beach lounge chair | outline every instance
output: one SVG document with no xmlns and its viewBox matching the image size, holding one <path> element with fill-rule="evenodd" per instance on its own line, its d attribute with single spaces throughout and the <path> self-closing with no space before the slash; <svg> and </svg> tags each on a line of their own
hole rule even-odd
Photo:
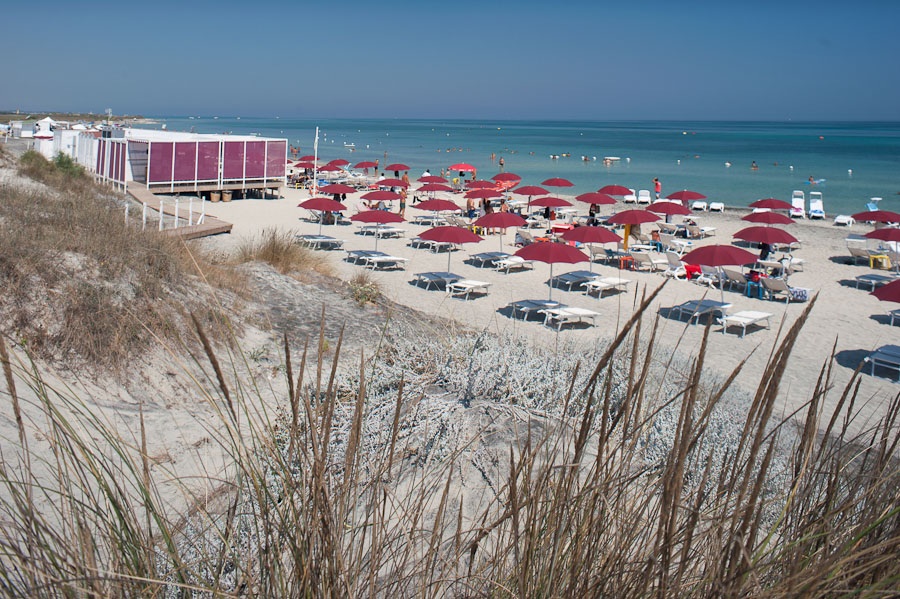
<svg viewBox="0 0 900 599">
<path fill-rule="evenodd" d="M 894 327 L 895 321 L 900 323 L 900 308 L 888 311 L 890 319 L 890 325 Z"/>
<path fill-rule="evenodd" d="M 555 322 L 557 330 L 560 331 L 563 325 L 569 323 L 579 323 L 589 319 L 593 327 L 596 323 L 596 318 L 600 316 L 600 313 L 587 309 L 569 306 L 562 306 L 555 308 L 547 308 L 539 311 L 545 315 L 544 325 L 551 326 Z"/>
<path fill-rule="evenodd" d="M 729 326 L 741 326 L 741 339 L 745 336 L 746 330 L 748 326 L 756 325 L 764 322 L 766 330 L 770 328 L 770 319 L 773 315 L 771 313 L 756 311 L 741 311 L 731 315 L 726 315 L 718 319 L 719 324 L 723 327 L 722 332 L 725 334 Z"/>
<path fill-rule="evenodd" d="M 466 279 L 460 279 L 446 285 L 447 294 L 453 297 L 462 297 L 468 300 L 471 294 L 476 293 L 487 295 L 491 283 Z"/>
<path fill-rule="evenodd" d="M 668 265 L 666 269 L 662 274 L 666 277 L 671 277 L 677 279 L 686 279 L 687 273 L 683 262 L 682 262 L 678 253 L 673 251 L 667 251 L 665 254 L 667 259 Z"/>
<path fill-rule="evenodd" d="M 719 284 L 720 278 L 720 274 L 717 268 L 703 265 L 700 265 L 701 271 L 700 275 L 694 279 L 694 282 L 701 285 L 706 285 L 714 289 Z"/>
<path fill-rule="evenodd" d="M 559 287 L 564 284 L 569 292 L 575 287 L 583 286 L 587 282 L 599 278 L 601 274 L 582 270 L 572 271 L 555 276 L 550 282 L 551 286 Z"/>
<path fill-rule="evenodd" d="M 358 233 L 364 235 L 372 235 L 381 238 L 394 238 L 403 236 L 407 232 L 403 229 L 384 224 L 371 224 L 360 227 Z"/>
<path fill-rule="evenodd" d="M 589 255 L 592 262 L 602 261 L 608 264 L 609 260 L 608 250 L 603 247 L 598 245 L 590 244 L 588 247 Z"/>
<path fill-rule="evenodd" d="M 745 292 L 747 285 L 747 278 L 742 273 L 726 268 L 721 268 L 722 284 L 727 286 L 729 290 L 733 290 L 736 285 L 740 292 Z"/>
<path fill-rule="evenodd" d="M 873 273 L 856 276 L 856 287 L 860 289 L 860 285 L 867 285 L 873 292 L 875 287 L 895 281 L 897 277 L 890 275 L 886 275 Z"/>
<path fill-rule="evenodd" d="M 857 246 L 848 246 L 848 250 L 850 254 L 851 260 L 853 264 L 859 264 L 860 259 L 865 263 L 870 263 L 870 251 L 865 248 L 861 248 Z"/>
<path fill-rule="evenodd" d="M 624 196 L 623 197 L 623 202 L 627 204 L 630 203 L 637 203 L 637 196 L 635 195 L 635 191 L 634 189 L 630 189 L 631 193 Z"/>
<path fill-rule="evenodd" d="M 696 200 L 692 202 L 690 207 L 692 211 L 708 211 L 709 207 L 707 202 L 700 200 Z"/>
<path fill-rule="evenodd" d="M 803 191 L 797 190 L 792 192 L 790 216 L 793 218 L 806 218 L 805 195 Z"/>
<path fill-rule="evenodd" d="M 537 242 L 533 236 L 529 231 L 522 229 L 518 229 L 516 233 L 515 245 L 524 247 L 525 246 Z"/>
<path fill-rule="evenodd" d="M 709 202 L 709 211 L 714 212 L 724 212 L 725 208 L 725 204 L 722 202 Z"/>
<path fill-rule="evenodd" d="M 715 235 L 716 228 L 707 226 L 703 227 L 696 225 L 686 225 L 687 238 L 692 239 L 700 239 Z"/>
<path fill-rule="evenodd" d="M 518 300 L 520 301 L 511 302 L 508 306 L 512 311 L 513 318 L 516 318 L 517 314 L 521 314 L 523 320 L 527 320 L 530 314 L 538 313 L 542 310 L 553 308 L 566 307 L 565 305 L 553 300 Z"/>
<path fill-rule="evenodd" d="M 848 215 L 837 215 L 834 220 L 834 226 L 851 226 L 856 223 L 852 216 Z"/>
<path fill-rule="evenodd" d="M 658 229 L 661 234 L 676 235 L 679 229 L 678 225 L 674 223 L 658 222 L 657 221 L 656 225 Z"/>
<path fill-rule="evenodd" d="M 424 282 L 426 291 L 433 287 L 436 289 L 446 289 L 447 285 L 454 283 L 463 279 L 460 275 L 448 272 L 424 272 L 415 274 L 413 281 L 416 286 L 420 286 Z"/>
<path fill-rule="evenodd" d="M 397 269 L 404 270 L 409 259 L 403 257 L 399 257 L 380 252 L 365 256 L 361 258 L 362 265 L 366 268 L 374 270 L 379 269 Z"/>
<path fill-rule="evenodd" d="M 502 271 L 508 274 L 514 269 L 519 270 L 534 269 L 534 261 L 524 259 L 518 256 L 513 255 L 506 258 L 495 261 L 493 267 L 498 271 Z"/>
<path fill-rule="evenodd" d="M 652 203 L 652 197 L 649 190 L 638 190 L 637 201 L 638 204 L 648 204 Z"/>
<path fill-rule="evenodd" d="M 788 305 L 791 301 L 807 301 L 809 294 L 809 290 L 804 288 L 789 286 L 784 279 L 768 277 L 762 277 L 759 281 L 766 295 L 770 299 L 775 300 L 783 298 Z"/>
<path fill-rule="evenodd" d="M 677 238 L 673 235 L 660 233 L 659 240 L 664 251 L 674 251 L 680 256 L 693 247 L 693 244 L 690 240 Z"/>
<path fill-rule="evenodd" d="M 480 267 L 490 266 L 491 267 L 495 267 L 497 261 L 507 259 L 511 257 L 510 254 L 503 252 L 484 252 L 482 253 L 474 254 L 469 257 L 470 262 L 474 264 L 477 262 Z"/>
<path fill-rule="evenodd" d="M 321 235 L 296 235 L 296 238 L 299 243 L 307 247 L 318 250 L 330 250 L 341 249 L 343 245 L 344 241 L 333 237 Z"/>
<path fill-rule="evenodd" d="M 897 372 L 898 376 L 898 381 L 900 381 L 900 346 L 896 345 L 885 345 L 872 352 L 869 356 L 863 360 L 870 365 L 870 374 L 874 376 L 876 367 L 883 367 Z"/>
<path fill-rule="evenodd" d="M 652 272 L 666 268 L 668 264 L 668 258 L 655 252 L 632 252 L 631 255 L 634 261 L 633 264 L 635 270 L 646 270 Z"/>
<path fill-rule="evenodd" d="M 822 192 L 810 192 L 808 217 L 811 219 L 824 219 L 825 217 L 823 197 Z"/>
<path fill-rule="evenodd" d="M 724 302 L 707 299 L 701 300 L 692 300 L 672 308 L 671 315 L 675 316 L 680 320 L 684 314 L 688 314 L 688 322 L 694 321 L 695 323 L 699 322 L 699 318 L 704 315 L 708 316 L 718 314 L 723 317 L 727 314 L 727 310 L 732 307 L 732 304 Z"/>
<path fill-rule="evenodd" d="M 633 281 L 627 279 L 623 279 L 619 277 L 600 277 L 600 278 L 589 281 L 584 284 L 585 289 L 584 294 L 589 296 L 596 291 L 598 299 L 602 297 L 604 291 L 610 290 L 623 291 L 627 290 L 627 286 Z"/>
</svg>

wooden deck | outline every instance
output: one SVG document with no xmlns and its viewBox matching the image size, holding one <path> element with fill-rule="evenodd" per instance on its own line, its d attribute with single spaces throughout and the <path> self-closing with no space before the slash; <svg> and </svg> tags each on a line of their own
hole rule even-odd
<svg viewBox="0 0 900 599">
<path fill-rule="evenodd" d="M 204 218 L 204 222 L 200 224 L 164 229 L 162 234 L 180 237 L 186 240 L 224 233 L 231 232 L 233 225 L 207 213 Z M 142 183 L 128 182 L 127 191 L 138 203 L 146 203 L 148 207 L 159 213 L 161 205 L 160 198 L 147 189 Z M 175 209 L 174 202 L 170 200 L 162 204 L 162 213 L 174 219 L 175 217 Z M 184 219 L 185 209 L 181 208 L 180 215 Z"/>
</svg>

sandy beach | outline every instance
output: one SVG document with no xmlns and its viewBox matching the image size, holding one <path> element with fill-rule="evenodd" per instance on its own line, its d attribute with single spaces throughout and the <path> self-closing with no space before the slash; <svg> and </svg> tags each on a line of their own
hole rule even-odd
<svg viewBox="0 0 900 599">
<path fill-rule="evenodd" d="M 403 237 L 378 239 L 378 250 L 409 260 L 404 270 L 377 270 L 372 273 L 388 300 L 476 329 L 524 336 L 536 345 L 552 347 L 564 336 L 587 347 L 610 339 L 632 314 L 641 297 L 667 281 L 659 273 L 622 270 L 600 263 L 592 264 L 593 271 L 634 281 L 626 292 L 587 296 L 577 290 L 553 289 L 553 300 L 599 312 L 596 326 L 564 327 L 560 333 L 536 320 L 523 321 L 510 318 L 504 309 L 511 301 L 548 298 L 550 265 L 536 262 L 534 269 L 505 273 L 468 263 L 469 254 L 498 251 L 515 252 L 513 228 L 504 235 L 486 235 L 482 242 L 468 245 L 450 255 L 450 271 L 466 278 L 490 283 L 489 294 L 465 299 L 452 298 L 442 291 L 428 290 L 412 283 L 415 273 L 447 270 L 448 254 L 410 247 L 408 241 L 429 227 L 404 222 L 397 226 L 405 230 Z M 790 275 L 790 285 L 811 289 L 819 298 L 792 354 L 790 371 L 785 373 L 781 408 L 787 413 L 799 407 L 791 398 L 809 398 L 834 346 L 836 358 L 833 383 L 840 389 L 851 377 L 855 368 L 873 348 L 899 341 L 898 328 L 889 326 L 886 313 L 897 306 L 877 301 L 865 288 L 856 288 L 856 276 L 874 272 L 868 265 L 850 265 L 845 239 L 849 233 L 862 234 L 872 226 L 858 223 L 850 227 L 836 227 L 828 220 L 800 220 L 786 228 L 803 243 L 794 255 L 806 261 L 802 270 Z M 772 313 L 770 329 L 751 327 L 741 339 L 739 327 L 722 334 L 720 325 L 712 325 L 708 368 L 715 374 L 726 376 L 745 359 L 735 383 L 746 390 L 751 390 L 780 336 L 806 307 L 807 303 L 764 300 L 725 290 L 725 301 L 732 304 L 729 313 L 748 310 Z M 308 234 L 317 234 L 320 225 L 307 221 L 308 212 L 296 206 L 310 196 L 306 190 L 286 189 L 284 199 L 251 199 L 208 205 L 209 213 L 234 224 L 233 234 L 207 239 L 206 245 L 227 252 L 244 239 L 272 227 Z M 663 346 L 687 356 L 697 352 L 705 329 L 668 316 L 668 308 L 699 298 L 721 299 L 721 290 L 683 280 L 669 280 L 650 312 L 660 314 L 659 332 Z M 347 281 L 363 268 L 345 261 L 347 250 L 376 248 L 374 237 L 358 234 L 359 224 L 345 225 L 324 226 L 322 233 L 344 240 L 343 250 L 318 252 L 332 263 L 337 276 Z M 747 212 L 730 208 L 724 213 L 699 212 L 695 215 L 703 227 L 716 227 L 715 236 L 693 241 L 695 247 L 712 243 L 730 244 L 734 233 L 749 224 L 739 218 Z M 860 425 L 879 411 L 882 399 L 896 394 L 897 384 L 889 379 L 862 374 L 860 397 L 871 398 L 861 409 Z M 364 209 L 358 193 L 347 196 L 348 215 Z M 553 274 L 589 268 L 587 262 L 575 265 L 555 264 Z M 410 205 L 406 214 L 408 220 L 425 213 Z M 603 215 L 624 209 L 626 205 L 604 206 Z M 463 206 L 462 195 L 454 194 L 449 197 Z M 588 206 L 573 201 L 583 214 Z M 645 233 L 656 227 L 644 225 Z"/>
</svg>

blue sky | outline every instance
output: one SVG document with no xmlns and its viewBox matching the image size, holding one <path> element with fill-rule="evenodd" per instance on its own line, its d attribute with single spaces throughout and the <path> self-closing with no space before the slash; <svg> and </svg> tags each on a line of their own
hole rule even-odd
<svg viewBox="0 0 900 599">
<path fill-rule="evenodd" d="M 157 115 L 221 115 L 307 117 L 578 119 L 900 120 L 900 1 L 884 0 L 798 2 L 590 1 L 402 1 L 278 2 L 274 1 L 44 2 L 38 0 L 6 7 L 0 46 L 0 109 L 61 110 Z"/>
</svg>

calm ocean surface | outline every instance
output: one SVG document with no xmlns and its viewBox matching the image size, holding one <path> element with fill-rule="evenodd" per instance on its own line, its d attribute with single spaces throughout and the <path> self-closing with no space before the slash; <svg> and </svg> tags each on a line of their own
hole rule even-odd
<svg viewBox="0 0 900 599">
<path fill-rule="evenodd" d="M 236 117 L 154 117 L 170 130 L 204 133 L 235 133 L 287 138 L 303 154 L 312 154 L 316 126 L 320 129 L 319 156 L 325 160 L 343 158 L 355 162 L 378 159 L 381 165 L 398 161 L 410 165 L 413 180 L 428 167 L 434 175 L 455 162 L 468 162 L 477 167 L 479 178 L 487 178 L 499 171 L 490 154 L 505 158 L 505 170 L 522 175 L 524 184 L 537 184 L 553 176 L 568 178 L 576 185 L 565 194 L 583 193 L 613 182 L 638 189 L 652 189 L 652 178 L 660 177 L 664 195 L 680 189 L 690 189 L 732 206 L 744 206 L 758 198 L 775 197 L 789 201 L 792 190 L 823 191 L 826 214 L 861 212 L 871 197 L 883 197 L 880 208 L 900 211 L 900 123 L 828 122 L 652 122 L 400 120 L 387 119 L 339 120 L 312 120 Z M 622 158 L 608 167 L 601 160 L 608 155 Z M 824 181 L 810 186 L 809 177 Z M 750 169 L 755 160 L 759 170 Z"/>
</svg>

